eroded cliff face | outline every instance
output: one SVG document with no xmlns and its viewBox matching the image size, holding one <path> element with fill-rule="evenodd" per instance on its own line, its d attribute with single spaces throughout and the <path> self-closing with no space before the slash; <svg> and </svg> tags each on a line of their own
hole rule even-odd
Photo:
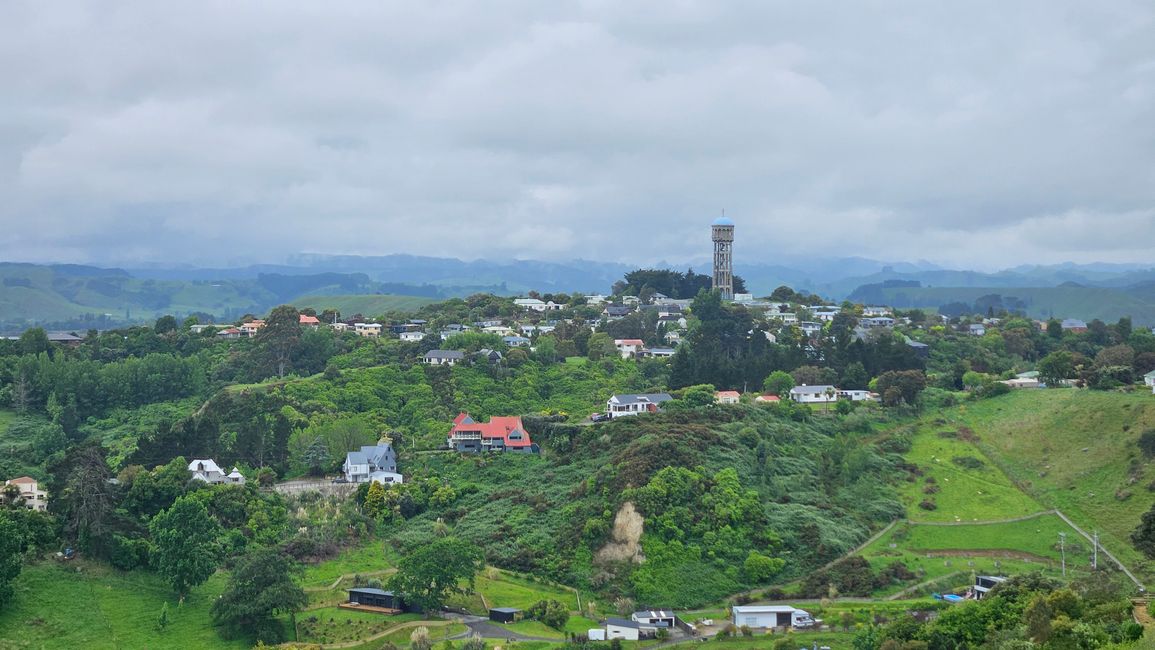
<svg viewBox="0 0 1155 650">
<path fill-rule="evenodd" d="M 616 514 L 611 535 L 611 540 L 596 553 L 596 560 L 604 563 L 629 561 L 640 564 L 645 561 L 640 542 L 644 529 L 644 518 L 635 508 L 633 502 L 625 502 Z"/>
</svg>

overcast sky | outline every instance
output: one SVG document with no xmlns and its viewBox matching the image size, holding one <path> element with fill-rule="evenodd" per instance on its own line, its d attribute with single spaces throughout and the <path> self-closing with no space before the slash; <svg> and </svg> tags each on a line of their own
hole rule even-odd
<svg viewBox="0 0 1155 650">
<path fill-rule="evenodd" d="M 708 223 L 723 210 L 736 221 L 738 263 L 773 262 L 777 254 L 855 255 L 977 268 L 1066 261 L 1155 261 L 1155 4 L 1151 0 L 971 2 L 675 1 L 541 2 L 340 1 L 54 2 L 12 0 L 0 7 L 0 259 L 128 264 L 141 261 L 222 264 L 277 262 L 297 252 L 377 255 L 403 253 L 471 258 L 596 259 L 641 263 L 701 259 L 709 255 Z"/>
</svg>

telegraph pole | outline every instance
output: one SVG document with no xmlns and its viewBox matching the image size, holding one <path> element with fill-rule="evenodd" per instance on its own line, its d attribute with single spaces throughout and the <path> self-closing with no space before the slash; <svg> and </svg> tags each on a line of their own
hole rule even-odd
<svg viewBox="0 0 1155 650">
<path fill-rule="evenodd" d="M 1059 533 L 1060 541 L 1061 558 L 1062 566 L 1062 574 L 1065 579 L 1066 575 L 1065 554 L 1065 541 L 1066 533 L 1062 532 Z"/>
</svg>

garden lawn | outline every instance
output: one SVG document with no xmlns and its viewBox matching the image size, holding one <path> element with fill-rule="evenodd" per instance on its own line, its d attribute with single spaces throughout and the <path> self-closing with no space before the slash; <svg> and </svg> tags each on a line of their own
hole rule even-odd
<svg viewBox="0 0 1155 650">
<path fill-rule="evenodd" d="M 83 648 L 87 650 L 107 648 L 193 649 L 206 648 L 250 648 L 252 640 L 225 641 L 212 625 L 209 608 L 225 587 L 227 575 L 219 572 L 205 584 L 192 590 L 182 605 L 168 586 L 154 574 L 141 571 L 122 572 L 103 565 L 78 560 L 68 563 L 44 562 L 25 566 L 15 585 L 15 599 L 0 612 L 0 646 L 7 648 Z M 156 620 L 167 601 L 170 624 L 164 632 L 157 631 Z"/>
<path fill-rule="evenodd" d="M 495 624 L 514 632 L 528 636 L 561 639 L 565 638 L 564 633 L 547 626 L 540 622 L 532 620 L 523 620 L 515 623 L 505 624 Z M 587 628 L 581 632 L 586 633 L 591 628 Z"/>
</svg>

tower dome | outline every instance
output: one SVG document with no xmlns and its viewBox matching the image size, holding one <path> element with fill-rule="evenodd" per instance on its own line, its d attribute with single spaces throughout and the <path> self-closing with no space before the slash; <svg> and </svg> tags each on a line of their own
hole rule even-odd
<svg viewBox="0 0 1155 650">
<path fill-rule="evenodd" d="M 711 226 L 734 226 L 735 224 L 732 219 L 724 216 L 716 218 L 712 223 Z"/>
</svg>

